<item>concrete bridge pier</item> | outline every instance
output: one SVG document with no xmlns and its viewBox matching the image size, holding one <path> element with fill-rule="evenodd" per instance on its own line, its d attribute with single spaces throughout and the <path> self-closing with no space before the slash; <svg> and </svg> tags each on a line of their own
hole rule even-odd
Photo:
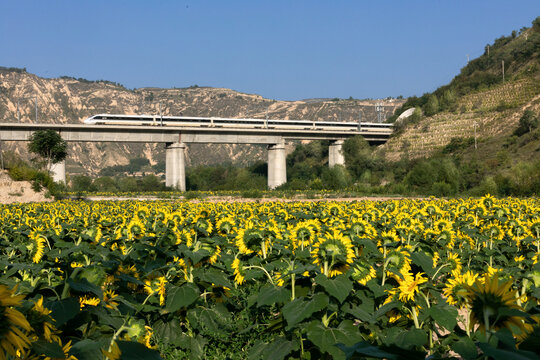
<svg viewBox="0 0 540 360">
<path fill-rule="evenodd" d="M 51 175 L 54 181 L 57 182 L 62 182 L 66 185 L 66 175 L 65 164 L 65 160 L 61 160 L 63 161 L 51 165 L 51 170 L 50 168 Z"/>
<path fill-rule="evenodd" d="M 166 145 L 166 167 L 165 171 L 166 173 L 166 186 L 172 187 L 176 188 L 181 191 L 186 191 L 185 172 L 185 151 L 186 145 L 183 143 L 170 143 Z"/>
<path fill-rule="evenodd" d="M 336 140 L 331 143 L 329 147 L 329 167 L 331 168 L 335 166 L 336 165 L 340 165 L 344 166 L 345 165 L 345 161 L 344 156 L 342 150 L 342 146 L 344 142 L 343 140 Z"/>
<path fill-rule="evenodd" d="M 268 188 L 273 189 L 287 182 L 286 173 L 286 154 L 284 140 L 279 143 L 274 145 L 268 145 Z"/>
</svg>

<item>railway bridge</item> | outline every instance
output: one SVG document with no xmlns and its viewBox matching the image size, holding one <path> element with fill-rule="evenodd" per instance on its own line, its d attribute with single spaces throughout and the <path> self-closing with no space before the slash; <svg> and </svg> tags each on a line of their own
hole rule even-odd
<svg viewBox="0 0 540 360">
<path fill-rule="evenodd" d="M 120 115 L 106 115 L 105 121 L 92 121 L 97 116 L 87 119 L 85 124 L 56 124 L 0 123 L 0 141 L 28 141 L 32 133 L 37 130 L 50 129 L 57 131 L 68 142 L 106 142 L 165 143 L 166 152 L 166 185 L 185 191 L 185 151 L 187 144 L 194 143 L 239 144 L 264 144 L 268 146 L 268 186 L 271 190 L 286 182 L 286 158 L 285 143 L 294 140 L 329 140 L 329 166 L 344 165 L 344 159 L 341 149 L 344 140 L 355 135 L 362 135 L 368 142 L 378 144 L 386 142 L 392 131 L 392 124 L 364 123 L 338 123 L 278 120 L 244 119 L 224 119 L 220 124 L 220 118 L 194 118 L 182 117 L 183 121 L 176 121 L 171 117 L 140 116 Z M 55 181 L 65 181 L 65 161 L 54 165 L 52 170 Z"/>
</svg>

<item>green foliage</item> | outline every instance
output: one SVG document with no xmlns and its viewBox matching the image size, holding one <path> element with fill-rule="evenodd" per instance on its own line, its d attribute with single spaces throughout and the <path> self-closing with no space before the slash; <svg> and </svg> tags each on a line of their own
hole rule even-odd
<svg viewBox="0 0 540 360">
<path fill-rule="evenodd" d="M 443 155 L 444 154 L 450 154 L 465 150 L 466 149 L 473 145 L 474 145 L 474 138 L 470 137 L 466 138 L 460 137 L 455 137 L 450 140 L 450 141 L 442 150 Z"/>
<path fill-rule="evenodd" d="M 435 195 L 442 195 L 446 196 L 455 194 L 459 191 L 461 183 L 461 173 L 452 159 L 446 158 L 436 158 L 418 161 L 407 174 L 404 181 L 407 185 L 411 186 L 411 188 L 424 193 L 431 193 Z"/>
<path fill-rule="evenodd" d="M 353 177 L 358 178 L 367 170 L 380 170 L 382 166 L 381 165 L 382 160 L 375 157 L 370 146 L 364 138 L 359 135 L 348 139 L 344 143 L 342 149 L 345 160 L 346 167 L 347 169 Z"/>
<path fill-rule="evenodd" d="M 444 92 L 440 102 L 440 110 L 443 111 L 449 111 L 453 112 L 457 110 L 457 98 L 455 93 L 452 89 L 448 89 L 444 91 Z"/>
<path fill-rule="evenodd" d="M 45 130 L 38 130 L 33 133 L 32 134 L 29 139 L 28 150 L 32 153 L 34 153 L 40 156 L 46 160 L 46 170 L 50 172 L 51 165 L 63 161 L 67 155 L 67 143 L 56 131 L 49 129 Z"/>
<path fill-rule="evenodd" d="M 539 127 L 540 123 L 540 116 L 533 111 L 529 109 L 525 110 L 519 121 L 518 128 L 515 130 L 514 135 L 521 136 L 529 132 L 531 132 L 535 129 Z"/>
<path fill-rule="evenodd" d="M 44 188 L 48 190 L 49 194 L 56 196 L 61 187 L 57 184 L 55 184 L 51 176 L 47 173 L 34 168 L 20 159 L 20 157 L 13 153 L 7 153 L 6 159 L 6 166 L 8 169 L 8 173 L 13 180 L 18 181 L 26 181 L 31 182 L 33 190 L 37 192 L 41 191 Z"/>
<path fill-rule="evenodd" d="M 88 191 L 95 191 L 96 188 L 92 186 L 93 184 L 92 178 L 89 177 L 84 175 L 75 175 L 77 176 L 73 176 L 71 181 L 72 183 L 71 187 L 73 191 L 77 192 Z"/>
<path fill-rule="evenodd" d="M 439 112 L 440 108 L 438 99 L 436 95 L 433 94 L 428 97 L 428 101 L 427 102 L 423 108 L 424 114 L 427 116 L 432 116 Z"/>
<path fill-rule="evenodd" d="M 346 188 L 347 186 L 351 185 L 352 181 L 351 177 L 345 166 L 337 165 L 331 168 L 325 168 L 322 173 L 321 178 L 323 184 L 325 189 L 335 190 L 340 189 Z"/>
</svg>

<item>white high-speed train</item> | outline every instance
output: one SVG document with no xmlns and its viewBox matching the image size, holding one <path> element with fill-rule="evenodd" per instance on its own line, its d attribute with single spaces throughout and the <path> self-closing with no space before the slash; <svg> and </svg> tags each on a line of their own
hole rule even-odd
<svg viewBox="0 0 540 360">
<path fill-rule="evenodd" d="M 125 125 L 143 125 L 166 126 L 197 127 L 258 128 L 265 129 L 320 130 L 363 131 L 387 131 L 392 128 L 392 124 L 374 123 L 342 122 L 331 122 L 299 120 L 248 119 L 209 117 L 162 116 L 156 115 L 128 115 L 106 114 L 98 114 L 84 120 L 84 124 Z"/>
</svg>

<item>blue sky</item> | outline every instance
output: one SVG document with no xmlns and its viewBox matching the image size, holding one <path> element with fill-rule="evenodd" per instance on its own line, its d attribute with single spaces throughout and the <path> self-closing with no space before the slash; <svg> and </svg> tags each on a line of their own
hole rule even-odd
<svg viewBox="0 0 540 360">
<path fill-rule="evenodd" d="M 184 87 L 192 85 L 222 87 L 282 100 L 294 100 L 317 97 L 364 98 L 421 95 L 449 82 L 466 63 L 468 54 L 473 58 L 482 54 L 485 45 L 524 26 L 529 27 L 533 19 L 540 15 L 540 0 L 418 0 L 324 1 L 308 0 L 236 1 L 211 0 L 145 1 L 132 0 L 56 1 L 0 0 L 0 66 L 26 67 L 28 71 L 44 77 L 72 76 L 95 80 L 103 79 L 121 83 L 129 88 L 148 87 Z"/>
</svg>

